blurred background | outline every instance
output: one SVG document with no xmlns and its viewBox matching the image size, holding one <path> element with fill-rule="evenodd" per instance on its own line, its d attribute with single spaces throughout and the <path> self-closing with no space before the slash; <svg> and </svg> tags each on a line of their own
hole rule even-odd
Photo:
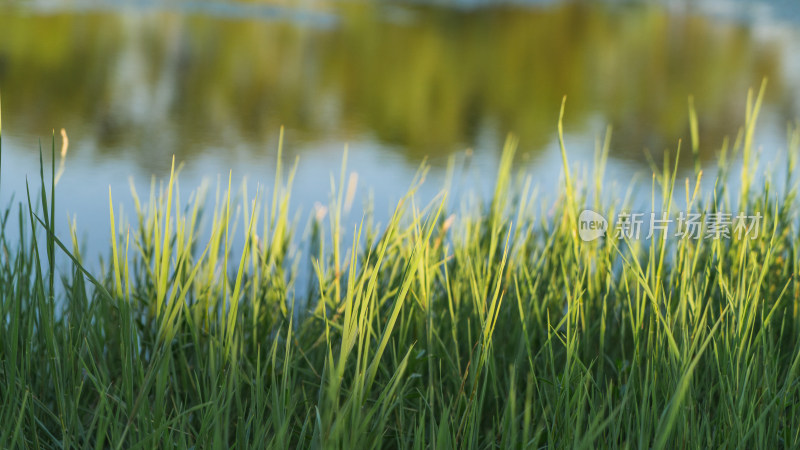
<svg viewBox="0 0 800 450">
<path fill-rule="evenodd" d="M 700 128 L 700 157 L 705 167 L 714 167 L 724 136 L 734 137 L 744 121 L 747 90 L 769 80 L 755 143 L 769 156 L 785 153 L 787 126 L 800 116 L 800 1 L 761 1 L 567 2 L 476 0 L 406 1 L 340 1 L 292 0 L 273 2 L 162 0 L 36 1 L 0 2 L 0 97 L 2 101 L 2 203 L 23 195 L 26 177 L 38 181 L 39 141 L 48 156 L 54 129 L 57 154 L 62 142 L 58 130 L 65 128 L 71 140 L 57 199 L 61 212 L 77 216 L 79 230 L 107 235 L 109 185 L 117 201 L 128 201 L 128 177 L 146 194 L 152 176 L 168 176 L 173 153 L 184 166 L 180 180 L 184 190 L 196 187 L 202 178 L 233 177 L 272 187 L 280 126 L 285 127 L 284 162 L 300 161 L 292 201 L 306 218 L 314 202 L 328 202 L 331 174 L 338 174 L 345 145 L 349 147 L 348 170 L 359 173 L 359 199 L 373 197 L 378 218 L 388 215 L 425 157 L 432 166 L 427 192 L 440 190 L 448 160 L 453 157 L 479 192 L 490 192 L 503 142 L 509 131 L 519 136 L 519 165 L 530 173 L 541 192 L 556 195 L 562 166 L 555 129 L 562 97 L 568 95 L 564 127 L 570 161 L 590 161 L 607 125 L 613 128 L 608 181 L 625 186 L 638 173 L 649 183 L 648 155 L 659 162 L 665 150 L 674 153 L 678 140 L 689 138 L 687 97 L 693 95 Z M 682 167 L 692 169 L 687 145 Z"/>
</svg>

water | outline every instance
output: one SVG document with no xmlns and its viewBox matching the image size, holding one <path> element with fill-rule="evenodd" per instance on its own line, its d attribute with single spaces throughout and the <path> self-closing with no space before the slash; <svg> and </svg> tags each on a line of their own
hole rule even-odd
<svg viewBox="0 0 800 450">
<path fill-rule="evenodd" d="M 756 142 L 769 157 L 786 150 L 786 125 L 800 116 L 800 6 L 791 2 L 665 2 L 655 6 L 628 2 L 339 2 L 301 1 L 270 4 L 192 1 L 84 1 L 36 2 L 0 3 L 0 92 L 3 110 L 3 174 L 0 198 L 5 204 L 13 191 L 23 195 L 26 176 L 37 181 L 39 140 L 48 153 L 53 130 L 66 129 L 71 142 L 59 186 L 57 220 L 75 217 L 89 250 L 102 251 L 108 235 L 108 190 L 130 210 L 128 179 L 145 194 L 152 178 L 168 175 L 173 154 L 183 165 L 181 187 L 191 190 L 204 178 L 233 177 L 272 187 L 280 126 L 285 127 L 284 163 L 300 160 L 293 200 L 303 218 L 311 214 L 314 202 L 328 202 L 331 174 L 338 174 L 345 144 L 349 147 L 348 170 L 359 173 L 358 198 L 374 197 L 378 218 L 385 218 L 407 187 L 424 157 L 432 167 L 425 193 L 430 199 L 442 184 L 449 157 L 470 163 L 462 183 L 477 185 L 477 192 L 490 192 L 503 140 L 510 131 L 520 138 L 519 166 L 531 173 L 543 194 L 556 194 L 561 167 L 555 124 L 563 95 L 568 96 L 564 130 L 571 161 L 591 161 L 595 143 L 609 124 L 614 128 L 608 183 L 623 186 L 637 173 L 649 179 L 648 153 L 656 161 L 689 135 L 687 96 L 693 95 L 699 117 L 703 166 L 713 168 L 724 136 L 733 136 L 743 123 L 746 90 L 770 79 Z"/>
</svg>

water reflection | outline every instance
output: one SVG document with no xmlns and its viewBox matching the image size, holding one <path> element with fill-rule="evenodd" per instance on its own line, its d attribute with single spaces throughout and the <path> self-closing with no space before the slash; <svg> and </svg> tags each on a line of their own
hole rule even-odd
<svg viewBox="0 0 800 450">
<path fill-rule="evenodd" d="M 166 10 L 150 6 L 122 12 L 105 9 L 45 12 L 3 7 L 0 17 L 0 79 L 7 128 L 20 135 L 40 136 L 57 127 L 67 127 L 77 150 L 110 157 L 123 154 L 147 172 L 161 171 L 174 152 L 184 162 L 221 149 L 243 160 L 273 144 L 278 128 L 285 124 L 293 149 L 370 138 L 382 144 L 376 151 L 398 152 L 415 164 L 423 155 L 440 156 L 472 146 L 481 152 L 497 152 L 499 145 L 481 146 L 481 135 L 519 134 L 524 151 L 539 153 L 552 141 L 555 119 L 563 94 L 569 95 L 569 133 L 595 134 L 598 124 L 615 126 L 612 156 L 642 162 L 645 147 L 656 154 L 688 136 L 686 96 L 694 93 L 703 139 L 700 157 L 711 160 L 723 139 L 743 123 L 744 91 L 769 76 L 768 106 L 784 121 L 798 116 L 791 99 L 798 80 L 784 79 L 785 38 L 757 35 L 748 26 L 687 14 L 672 14 L 660 7 L 625 8 L 606 5 L 571 3 L 542 7 L 505 6 L 465 9 L 370 2 L 328 5 L 311 13 L 245 17 L 195 8 Z"/>
</svg>

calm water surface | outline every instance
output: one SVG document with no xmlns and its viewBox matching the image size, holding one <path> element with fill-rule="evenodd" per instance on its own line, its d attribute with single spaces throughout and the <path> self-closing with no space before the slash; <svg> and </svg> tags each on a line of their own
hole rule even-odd
<svg viewBox="0 0 800 450">
<path fill-rule="evenodd" d="M 60 1 L 0 3 L 0 93 L 3 111 L 3 174 L 0 198 L 6 203 L 14 191 L 22 195 L 26 177 L 37 178 L 39 139 L 48 151 L 53 130 L 66 129 L 71 142 L 59 188 L 60 217 L 74 214 L 90 243 L 108 235 L 107 188 L 123 203 L 128 199 L 128 178 L 146 192 L 151 177 L 168 175 L 172 156 L 184 164 L 180 184 L 186 189 L 222 175 L 272 186 L 280 126 L 285 127 L 284 162 L 300 159 L 293 200 L 306 218 L 314 201 L 327 202 L 331 175 L 338 172 L 345 144 L 349 147 L 348 169 L 358 173 L 361 198 L 374 195 L 377 216 L 384 218 L 407 187 L 423 157 L 433 166 L 425 191 L 431 194 L 440 188 L 448 159 L 455 156 L 478 192 L 490 192 L 503 140 L 510 131 L 520 137 L 520 166 L 530 172 L 543 193 L 556 194 L 561 167 L 555 127 L 562 96 L 568 95 L 565 128 L 568 150 L 572 161 L 591 161 L 595 143 L 609 124 L 613 129 L 609 180 L 624 187 L 636 173 L 649 177 L 646 154 L 661 161 L 663 152 L 689 136 L 687 97 L 693 95 L 699 118 L 703 165 L 713 168 L 722 141 L 743 125 L 746 91 L 768 77 L 769 83 L 756 142 L 767 156 L 786 152 L 786 126 L 800 116 L 800 6 L 795 2 L 666 2 L 653 7 L 631 2 L 328 2 L 314 1 L 255 3 L 188 1 Z"/>
</svg>

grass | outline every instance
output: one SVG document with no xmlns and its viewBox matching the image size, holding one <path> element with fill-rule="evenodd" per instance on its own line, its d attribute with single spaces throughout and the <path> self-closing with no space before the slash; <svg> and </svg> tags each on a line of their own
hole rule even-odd
<svg viewBox="0 0 800 450">
<path fill-rule="evenodd" d="M 254 197 L 217 188 L 215 207 L 206 209 L 200 195 L 183 202 L 175 172 L 144 202 L 134 193 L 136 211 L 131 224 L 120 218 L 109 195 L 110 249 L 99 269 L 86 271 L 73 227 L 69 237 L 54 234 L 55 170 L 42 171 L 22 203 L 8 205 L 0 226 L 0 448 L 296 448 L 428 447 L 433 448 L 649 447 L 656 448 L 795 448 L 800 446 L 800 328 L 795 163 L 800 144 L 800 128 L 791 128 L 785 187 L 757 180 L 752 144 L 761 95 L 750 95 L 745 127 L 721 157 L 717 183 L 710 193 L 699 190 L 700 167 L 686 180 L 677 180 L 675 159 L 653 174 L 653 206 L 678 211 L 743 211 L 764 216 L 758 239 L 579 240 L 576 217 L 586 204 L 610 217 L 628 207 L 602 193 L 602 176 L 611 136 L 600 147 L 593 175 L 567 170 L 561 197 L 545 202 L 532 192 L 530 179 L 513 171 L 515 140 L 506 142 L 491 202 L 447 200 L 447 189 L 432 204 L 420 206 L 414 192 L 425 177 L 423 169 L 387 224 L 376 227 L 368 217 L 354 228 L 352 241 L 344 243 L 345 171 L 336 183 L 327 215 L 312 217 L 307 235 L 289 217 L 292 172 L 279 167 L 271 193 L 258 192 Z M 728 161 L 744 157 L 741 192 L 728 192 Z M 295 296 L 301 264 L 311 268 L 311 286 L 303 297 Z M 697 124 L 691 105 L 692 154 L 697 156 Z M 309 251 L 297 253 L 299 240 Z"/>
</svg>

